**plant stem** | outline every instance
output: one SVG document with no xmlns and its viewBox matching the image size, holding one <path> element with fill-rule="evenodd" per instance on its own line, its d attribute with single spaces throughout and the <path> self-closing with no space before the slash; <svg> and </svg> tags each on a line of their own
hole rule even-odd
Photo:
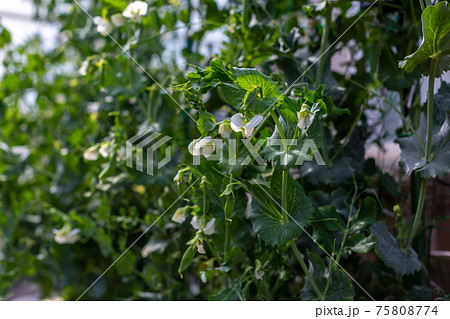
<svg viewBox="0 0 450 319">
<path fill-rule="evenodd" d="M 427 130 L 426 143 L 425 154 L 426 162 L 428 163 L 430 159 L 433 125 L 433 106 L 434 90 L 435 74 L 437 62 L 437 58 L 433 57 L 431 60 L 428 85 L 427 104 Z M 426 193 L 427 179 L 423 178 L 421 184 L 418 203 L 413 225 L 409 234 L 408 238 L 407 247 L 410 247 L 418 229 L 421 221 L 424 208 Z"/>
<path fill-rule="evenodd" d="M 203 184 L 203 222 L 205 226 L 206 224 L 206 194 L 207 196 L 206 191 L 206 186 L 207 185 Z"/>
<path fill-rule="evenodd" d="M 313 288 L 320 300 L 323 300 L 323 296 L 317 285 L 315 281 L 302 258 L 300 253 L 298 249 L 293 241 L 291 241 L 291 246 L 297 259 L 299 262 L 304 272 L 308 278 Z M 283 223 L 287 221 L 286 211 L 287 207 L 287 185 L 289 174 L 287 167 L 284 167 L 282 174 L 282 188 L 281 193 L 282 201 L 282 205 Z M 284 149 L 287 153 L 287 147 L 285 137 L 281 124 L 278 119 L 273 109 L 271 109 L 270 113 L 273 118 L 283 142 Z"/>
<path fill-rule="evenodd" d="M 432 131 L 433 129 L 433 106 L 434 92 L 435 74 L 437 62 L 437 58 L 432 58 L 430 68 L 429 79 L 428 84 L 427 107 L 427 126 L 426 149 L 426 158 L 427 162 L 429 161 L 431 152 Z"/>
<path fill-rule="evenodd" d="M 325 24 L 325 28 L 322 34 L 320 50 L 319 55 L 318 69 L 317 70 L 315 82 L 315 86 L 318 86 L 319 84 L 322 80 L 325 64 L 326 59 L 325 58 L 325 54 L 327 47 L 331 21 L 331 4 L 327 2 L 326 7 L 325 17 L 326 19 Z"/>
<path fill-rule="evenodd" d="M 229 233 L 229 222 L 226 217 L 226 212 L 224 212 L 225 222 L 225 234 L 224 251 L 224 263 L 226 260 L 225 255 L 228 249 Z M 233 175 L 231 172 L 230 176 L 230 180 L 229 183 L 232 183 L 233 179 Z"/>
<path fill-rule="evenodd" d="M 419 227 L 422 216 L 426 194 L 427 179 L 422 179 L 420 188 L 419 199 L 415 216 L 414 222 L 408 237 L 407 248 L 411 246 L 412 242 Z"/>
<path fill-rule="evenodd" d="M 344 232 L 341 244 L 337 255 L 335 261 L 334 265 L 339 265 L 340 259 L 346 243 L 349 234 L 350 222 L 353 212 L 354 206 L 356 202 L 358 195 L 358 186 L 356 181 L 355 178 L 353 179 L 355 190 L 352 199 L 349 212 L 345 231 Z"/>
<path fill-rule="evenodd" d="M 360 112 L 353 122 L 351 127 L 349 131 L 345 137 L 343 142 L 336 153 L 333 156 L 331 160 L 332 161 L 334 161 L 342 150 L 345 147 L 353 132 L 356 127 L 357 124 L 365 110 L 372 95 L 370 95 L 366 100 Z"/>
<path fill-rule="evenodd" d="M 423 10 L 424 12 L 425 6 L 423 2 L 423 0 L 419 0 L 422 12 Z"/>
<path fill-rule="evenodd" d="M 278 129 L 280 136 L 283 140 L 285 140 L 285 137 L 281 124 L 274 110 L 272 109 L 269 110 L 269 111 Z"/>
<path fill-rule="evenodd" d="M 323 301 L 324 297 L 311 274 L 308 269 L 297 247 L 293 241 L 290 242 L 291 246 L 294 253 L 301 266 L 311 285 L 319 298 L 319 300 Z"/>
<path fill-rule="evenodd" d="M 288 182 L 289 174 L 287 167 L 283 169 L 282 174 L 282 190 L 281 199 L 282 209 L 283 223 L 284 223 L 288 222 L 287 213 L 287 186 Z"/>
<path fill-rule="evenodd" d="M 287 165 L 287 159 L 288 147 L 286 138 L 282 128 L 282 126 L 274 110 L 273 109 L 269 109 L 271 110 L 269 111 L 276 125 L 280 135 L 282 142 L 285 158 L 284 158 L 286 162 L 284 165 Z M 282 162 L 280 159 L 280 164 L 282 164 Z"/>
<path fill-rule="evenodd" d="M 249 9 L 248 11 L 249 4 L 249 0 L 243 0 L 243 29 L 244 31 L 248 29 L 247 28 L 249 23 Z"/>
</svg>

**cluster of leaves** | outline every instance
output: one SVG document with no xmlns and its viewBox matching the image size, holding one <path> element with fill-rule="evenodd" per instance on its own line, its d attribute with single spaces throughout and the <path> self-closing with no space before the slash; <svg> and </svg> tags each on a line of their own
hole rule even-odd
<svg viewBox="0 0 450 319">
<path fill-rule="evenodd" d="M 4 56 L 0 95 L 0 295 L 8 297 L 12 286 L 24 277 L 39 283 L 44 297 L 54 293 L 74 300 L 152 224 L 151 228 L 83 297 L 89 299 L 200 299 L 223 300 L 319 299 L 336 300 L 369 299 L 368 295 L 350 280 L 338 263 L 376 299 L 430 299 L 422 251 L 406 246 L 411 221 L 404 222 L 402 209 L 389 207 L 384 195 L 394 196 L 400 205 L 409 197 L 399 191 L 398 181 L 365 158 L 365 145 L 375 126 L 369 125 L 365 113 L 366 108 L 384 114 L 380 101 L 389 103 L 408 120 L 397 132 L 403 155 L 401 164 L 407 174 L 418 171 L 423 178 L 448 174 L 448 86 L 443 85 L 436 99 L 432 160 L 423 162 L 424 124 L 418 125 L 422 109 L 416 87 L 432 56 L 444 53 L 435 76 L 444 71 L 448 50 L 448 7 L 445 0 L 423 12 L 414 1 L 379 1 L 361 18 L 367 4 L 361 1 L 230 1 L 220 5 L 212 0 L 201 0 L 195 6 L 189 1 L 152 1 L 146 15 L 113 24 L 113 15 L 121 15 L 130 2 L 105 0 L 92 2 L 87 12 L 102 19 L 115 43 L 74 3 L 70 0 L 36 1 L 38 18 L 56 23 L 61 35 L 56 48 L 45 51 L 38 36 L 17 47 L 12 46 L 9 32 L 0 26 L 0 43 Z M 220 128 L 235 113 L 249 120 L 259 115 L 267 119 L 253 129 L 249 142 L 256 146 L 267 165 L 260 165 L 252 152 L 240 146 L 234 166 L 229 161 L 231 149 L 225 142 L 225 156 L 215 163 L 204 158 L 194 166 L 187 146 L 194 138 L 221 137 Z M 175 159 L 152 177 L 125 165 L 125 141 L 145 127 L 172 137 Z M 217 57 L 206 54 L 204 38 L 213 31 L 225 33 L 227 39 Z M 344 73 L 331 69 L 331 56 L 347 50 L 353 57 Z M 284 149 L 273 143 L 282 137 L 298 141 Z M 396 214 L 394 229 L 389 229 L 385 222 L 391 209 Z M 326 167 L 308 160 L 322 153 Z M 231 131 L 229 138 L 246 139 L 241 132 Z M 421 25 L 425 40 L 411 57 L 421 35 Z M 316 148 L 304 148 L 306 139 L 313 139 Z M 397 94 L 398 101 L 386 100 L 385 93 Z M 298 127 L 301 116 L 310 120 L 304 128 Z M 308 261 L 307 268 L 299 267 L 295 258 Z M 172 55 L 169 40 L 180 44 Z M 175 66 L 181 58 L 190 63 L 179 68 Z M 300 167 L 294 162 L 299 156 L 306 160 Z M 386 136 L 382 135 L 375 142 L 382 145 Z M 394 61 L 401 61 L 408 74 Z M 338 40 L 326 53 L 324 48 Z M 181 194 L 184 201 L 173 204 Z"/>
</svg>

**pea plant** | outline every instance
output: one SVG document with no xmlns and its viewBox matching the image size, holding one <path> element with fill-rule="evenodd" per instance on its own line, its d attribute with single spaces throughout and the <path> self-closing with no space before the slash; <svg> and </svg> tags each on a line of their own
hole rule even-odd
<svg viewBox="0 0 450 319">
<path fill-rule="evenodd" d="M 403 225 L 403 216 L 399 206 L 394 207 L 399 231 L 396 238 L 391 235 L 384 221 L 377 221 L 378 211 L 383 206 L 376 195 L 367 190 L 360 191 L 354 174 L 353 179 L 353 191 L 348 193 L 339 188 L 328 194 L 315 190 L 305 191 L 301 184 L 303 170 L 297 167 L 307 161 L 319 158 L 326 165 L 333 168 L 333 162 L 328 153 L 325 119 L 343 117 L 349 110 L 336 107 L 331 98 L 325 95 L 323 84 L 314 91 L 305 86 L 300 89 L 285 88 L 255 69 L 226 66 L 219 60 L 212 60 L 207 68 L 197 68 L 187 75 L 188 82 L 179 88 L 191 106 L 198 114 L 197 127 L 201 136 L 188 146 L 193 157 L 204 157 L 197 165 L 183 164 L 175 179 L 182 191 L 188 184 L 196 195 L 188 199 L 189 205 L 179 209 L 172 219 L 181 224 L 192 215 L 191 225 L 198 231 L 188 243 L 179 267 L 180 276 L 192 267 L 199 273 L 204 283 L 211 281 L 218 292 L 211 299 L 246 299 L 253 287 L 261 298 L 273 298 L 277 293 L 277 288 L 287 284 L 288 279 L 296 273 L 290 257 L 295 257 L 304 276 L 304 284 L 299 296 L 303 300 L 352 300 L 355 296 L 355 286 L 365 298 L 374 298 L 339 263 L 353 254 L 366 254 L 375 248 L 380 258 L 400 276 L 411 274 L 421 269 L 422 265 L 411 246 L 421 220 L 428 177 L 445 176 L 448 172 L 448 115 L 445 110 L 438 109 L 439 118 L 433 116 L 433 99 L 434 79 L 448 68 L 449 43 L 448 10 L 446 1 L 427 7 L 422 14 L 424 40 L 418 50 L 399 64 L 409 73 L 417 66 L 429 77 L 427 111 L 416 131 L 404 116 L 405 126 L 411 130 L 412 136 L 399 138 L 403 156 L 401 164 L 407 175 L 417 171 L 422 179 L 417 210 L 412 224 Z M 203 103 L 204 98 L 212 89 L 227 102 L 230 118 L 218 122 Z M 250 265 L 241 266 L 234 258 L 237 251 L 245 254 Z M 253 253 L 248 254 L 248 241 L 254 233 L 257 238 Z M 255 154 L 241 145 L 254 142 L 260 151 Z M 439 127 L 433 131 L 433 121 Z M 325 198 L 315 198 L 316 192 Z M 304 147 L 312 140 L 312 147 Z M 212 156 L 216 150 L 219 157 Z"/>
<path fill-rule="evenodd" d="M 179 273 L 183 274 L 191 266 L 200 263 L 202 281 L 212 280 L 216 285 L 215 276 L 225 275 L 219 291 L 213 298 L 248 298 L 248 291 L 255 286 L 261 297 L 272 299 L 277 291 L 269 288 L 276 282 L 276 287 L 282 287 L 293 274 L 291 257 L 295 257 L 305 278 L 305 283 L 300 296 L 305 300 L 352 300 L 355 294 L 351 281 L 339 264 L 341 258 L 346 258 L 353 252 L 362 254 L 371 251 L 377 238 L 367 230 L 376 220 L 377 210 L 376 199 L 366 195 L 361 201 L 357 186 L 344 215 L 339 214 L 336 207 L 330 202 L 326 204 L 312 202 L 296 179 L 292 177 L 299 164 L 315 159 L 324 165 L 329 161 L 326 142 L 323 135 L 325 116 L 341 116 L 349 110 L 337 108 L 330 97 L 324 95 L 324 85 L 313 91 L 304 87 L 289 94 L 282 94 L 276 82 L 255 69 L 227 67 L 219 60 L 212 60 L 206 69 L 199 68 L 187 75 L 188 81 L 181 89 L 190 104 L 199 114 L 197 125 L 202 137 L 193 141 L 189 147 L 193 157 L 202 156 L 202 161 L 197 165 L 186 163 L 179 170 L 176 179 L 181 191 L 189 184 L 197 195 L 190 198 L 188 205 L 176 211 L 172 220 L 182 223 L 192 214 L 191 224 L 197 231 L 192 239 L 187 242 L 187 248 L 180 262 Z M 202 96 L 214 89 L 219 90 L 235 115 L 218 123 L 202 102 Z M 246 277 L 237 276 L 242 265 L 236 264 L 234 258 L 238 251 L 246 255 L 251 266 L 245 265 Z M 318 247 L 301 253 L 296 243 L 304 234 Z M 253 233 L 259 238 L 255 246 L 256 253 L 249 254 L 245 238 L 251 238 Z M 247 142 L 260 148 L 264 160 L 246 147 Z M 215 161 L 210 158 L 216 151 L 221 152 Z M 282 268 L 286 274 L 282 277 L 278 274 Z M 325 271 L 330 273 L 324 278 Z"/>
</svg>

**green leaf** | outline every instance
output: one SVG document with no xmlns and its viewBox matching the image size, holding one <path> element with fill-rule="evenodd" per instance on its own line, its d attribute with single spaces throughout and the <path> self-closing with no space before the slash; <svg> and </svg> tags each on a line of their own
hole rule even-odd
<svg viewBox="0 0 450 319">
<path fill-rule="evenodd" d="M 325 270 L 325 266 L 323 261 L 318 254 L 309 253 L 309 271 L 317 285 L 319 289 L 323 292 L 326 286 L 326 280 L 324 277 Z M 317 294 L 311 284 L 311 283 L 307 277 L 305 277 L 305 284 L 300 294 L 301 300 L 306 301 L 311 301 L 318 300 Z"/>
<path fill-rule="evenodd" d="M 440 127 L 447 119 L 450 112 L 450 84 L 446 83 L 447 82 L 441 81 L 441 86 L 438 91 L 434 96 L 433 120 L 433 126 Z"/>
<path fill-rule="evenodd" d="M 431 147 L 431 159 L 427 164 L 425 153 L 420 143 L 414 135 L 407 137 L 397 139 L 402 151 L 402 156 L 400 162 L 400 167 L 404 170 L 406 175 L 410 175 L 415 170 L 419 173 L 422 178 L 433 178 L 438 177 L 442 178 L 450 172 L 450 142 L 450 122 L 447 114 L 447 117 L 441 126 L 433 126 L 433 131 Z M 420 120 L 420 124 L 416 134 L 424 141 L 426 141 L 426 119 L 423 115 Z"/>
<path fill-rule="evenodd" d="M 405 300 L 424 301 L 431 301 L 432 299 L 432 292 L 431 288 L 427 286 L 423 286 L 413 285 L 407 292 L 407 299 Z"/>
<path fill-rule="evenodd" d="M 203 111 L 199 110 L 199 117 L 197 121 L 197 127 L 201 134 L 212 131 L 216 126 L 216 121 L 214 115 L 208 112 Z"/>
<path fill-rule="evenodd" d="M 0 24 L 0 48 L 2 48 L 7 44 L 11 43 L 11 36 L 8 30 L 2 26 Z"/>
<path fill-rule="evenodd" d="M 224 95 L 228 103 L 238 108 L 243 108 L 252 112 L 262 113 L 274 104 L 281 95 L 281 92 L 278 90 L 277 85 L 272 79 L 255 69 L 245 68 L 232 68 L 232 74 L 235 78 L 234 83 L 230 84 L 221 83 Z"/>
<path fill-rule="evenodd" d="M 352 235 L 348 240 L 346 249 L 348 250 L 349 249 L 357 253 L 362 254 L 367 253 L 372 250 L 377 240 L 376 236 L 372 233 L 367 238 L 364 234 L 360 233 L 359 233 Z"/>
<path fill-rule="evenodd" d="M 190 19 L 190 14 L 188 10 L 183 8 L 180 12 L 179 15 L 180 15 L 180 19 L 183 23 L 188 24 Z"/>
<path fill-rule="evenodd" d="M 281 94 L 277 87 L 277 84 L 269 77 L 263 74 L 256 69 L 246 68 L 232 68 L 232 73 L 236 78 L 236 82 L 239 87 L 246 91 L 251 90 L 257 87 L 261 87 L 261 98 L 269 97 L 273 97 L 278 98 Z"/>
<path fill-rule="evenodd" d="M 324 300 L 330 301 L 334 300 L 345 301 L 349 301 L 353 300 L 355 293 L 350 278 L 341 270 L 334 270 L 331 274 L 330 285 Z M 325 291 L 327 281 L 325 277 L 325 265 L 323 260 L 316 254 L 309 254 L 310 259 L 309 266 L 309 270 L 319 289 L 323 292 Z M 308 278 L 305 276 L 305 285 L 301 292 L 301 300 L 306 301 L 312 301 L 317 300 L 317 296 Z"/>
<path fill-rule="evenodd" d="M 310 163 L 304 163 L 300 168 L 300 172 L 301 176 L 308 180 L 308 182 L 314 185 L 322 185 L 327 184 L 333 186 L 338 186 L 347 181 L 351 182 L 353 176 L 356 170 L 355 160 L 349 157 L 338 157 L 331 167 L 324 165 L 318 165 L 314 162 Z"/>
<path fill-rule="evenodd" d="M 239 109 L 242 108 L 244 102 L 245 94 L 246 96 L 246 91 L 239 88 L 235 83 L 229 84 L 231 83 L 222 83 L 221 86 L 222 91 L 227 102 L 234 107 Z"/>
<path fill-rule="evenodd" d="M 275 170 L 271 182 L 270 189 L 263 186 L 249 184 L 253 198 L 250 212 L 248 217 L 252 222 L 254 231 L 268 244 L 274 246 L 278 246 L 283 245 L 300 235 L 303 228 L 307 226 L 312 213 L 312 207 L 301 186 L 289 175 L 287 189 L 287 205 L 288 221 L 284 223 L 279 199 L 281 198 L 281 170 Z M 260 188 L 263 187 L 265 191 Z"/>
<path fill-rule="evenodd" d="M 332 252 L 333 250 L 334 242 L 334 238 L 331 232 L 328 231 L 323 227 L 319 224 L 313 224 L 313 232 L 312 236 L 315 241 L 319 244 L 319 248 L 327 252 Z"/>
<path fill-rule="evenodd" d="M 330 287 L 325 299 L 325 300 L 330 301 L 352 301 L 355 295 L 355 292 L 351 280 L 346 273 L 339 269 L 332 271 L 332 276 L 330 282 Z"/>
<path fill-rule="evenodd" d="M 422 266 L 422 264 L 418 258 L 416 253 L 411 248 L 407 251 L 401 249 L 396 239 L 388 230 L 386 225 L 383 221 L 379 221 L 370 227 L 370 231 L 376 235 L 378 239 L 375 248 L 378 255 L 388 267 L 392 268 L 397 273 L 403 275 L 411 274 L 419 270 Z"/>
<path fill-rule="evenodd" d="M 202 81 L 205 83 L 219 82 L 224 83 L 232 83 L 235 81 L 230 71 L 226 70 L 223 65 L 222 61 L 218 59 L 214 59 L 210 61 L 209 66 L 204 71 L 206 75 L 203 77 Z"/>
<path fill-rule="evenodd" d="M 314 214 L 319 221 L 316 222 L 324 226 L 326 230 L 333 231 L 345 231 L 346 225 L 341 215 L 336 211 L 336 207 L 332 205 L 329 205 L 316 208 L 315 207 Z"/>
<path fill-rule="evenodd" d="M 235 296 L 234 289 L 225 289 L 216 294 L 212 295 L 209 297 L 209 301 L 231 301 L 235 300 Z"/>
<path fill-rule="evenodd" d="M 400 67 L 405 69 L 409 74 L 419 65 L 421 73 L 428 76 L 429 69 L 426 65 L 432 57 L 442 52 L 450 50 L 450 8 L 448 5 L 447 1 L 443 1 L 433 6 L 428 6 L 423 12 L 421 17 L 422 23 L 423 42 L 422 43 L 416 52 L 408 56 L 404 60 L 399 63 Z M 449 69 L 448 59 L 443 59 L 434 76 L 439 77 L 441 73 Z"/>
<path fill-rule="evenodd" d="M 193 72 L 192 72 L 188 74 L 187 74 L 186 78 L 191 82 L 194 83 L 198 82 L 201 78 L 201 75 L 197 73 Z"/>
<path fill-rule="evenodd" d="M 350 231 L 358 231 L 362 230 L 376 222 L 377 208 L 377 203 L 375 199 L 371 197 L 365 197 L 361 202 L 360 207 L 357 213 L 351 216 L 350 221 Z"/>
<path fill-rule="evenodd" d="M 338 116 L 346 114 L 351 115 L 351 111 L 347 108 L 340 108 L 333 106 L 332 105 L 331 112 L 334 114 Z"/>
</svg>

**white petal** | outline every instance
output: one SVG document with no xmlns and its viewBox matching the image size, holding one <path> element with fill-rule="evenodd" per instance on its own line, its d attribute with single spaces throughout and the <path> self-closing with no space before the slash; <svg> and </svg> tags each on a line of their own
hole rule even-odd
<svg viewBox="0 0 450 319">
<path fill-rule="evenodd" d="M 195 155 L 196 156 L 201 155 L 201 146 L 199 145 L 200 139 L 195 139 L 190 143 L 188 147 L 188 151 L 189 151 L 191 155 Z"/>
<path fill-rule="evenodd" d="M 102 143 L 100 148 L 99 151 L 100 155 L 102 155 L 102 157 L 107 158 L 109 156 L 109 152 L 110 148 L 108 143 Z"/>
<path fill-rule="evenodd" d="M 198 229 L 200 228 L 199 225 L 197 216 L 194 216 L 191 221 L 191 225 L 192 225 L 194 229 Z"/>
<path fill-rule="evenodd" d="M 67 228 L 63 227 L 62 229 L 58 230 L 53 230 L 53 231 L 55 235 L 54 240 L 59 244 L 73 244 L 78 241 L 80 237 L 79 234 L 81 230 L 77 228 L 67 232 Z"/>
<path fill-rule="evenodd" d="M 238 132 L 241 130 L 238 128 L 244 127 L 246 124 L 244 117 L 241 113 L 237 113 L 231 117 L 231 126 L 234 131 Z M 234 124 L 234 128 L 233 126 Z"/>
<path fill-rule="evenodd" d="M 97 26 L 97 30 L 101 35 L 105 36 L 112 31 L 112 26 L 109 22 L 109 21 L 101 17 L 97 16 L 93 18 L 94 22 Z"/>
<path fill-rule="evenodd" d="M 223 123 L 219 126 L 219 130 L 218 131 L 222 138 L 227 138 L 230 134 L 232 131 L 232 129 L 229 123 Z"/>
<path fill-rule="evenodd" d="M 202 148 L 202 154 L 207 158 L 214 153 L 215 147 L 215 145 L 208 145 Z"/>
<path fill-rule="evenodd" d="M 85 151 L 83 155 L 84 159 L 90 161 L 95 161 L 98 159 L 99 155 L 97 150 L 97 146 L 92 146 Z"/>
<path fill-rule="evenodd" d="M 123 12 L 123 16 L 129 18 L 133 18 L 139 15 L 143 16 L 147 14 L 148 8 L 148 3 L 141 1 L 134 1 L 127 6 Z"/>
<path fill-rule="evenodd" d="M 254 275 L 255 273 L 255 277 L 257 280 L 261 280 L 263 278 L 264 272 L 262 269 L 257 269 L 259 270 L 255 270 Z"/>
<path fill-rule="evenodd" d="M 203 244 L 199 244 L 197 247 L 198 253 L 202 254 L 206 254 L 206 252 L 204 248 Z"/>
<path fill-rule="evenodd" d="M 310 117 L 309 115 L 303 116 L 299 113 L 303 113 L 302 112 L 298 112 L 298 122 L 297 126 L 301 129 L 303 129 L 307 128 L 310 123 Z"/>
<path fill-rule="evenodd" d="M 102 21 L 102 18 L 99 16 L 97 16 L 93 18 L 93 22 L 97 25 L 98 24 Z"/>
<path fill-rule="evenodd" d="M 254 129 L 255 128 L 245 128 L 245 132 L 244 134 L 247 139 L 251 139 L 253 135 Z"/>
<path fill-rule="evenodd" d="M 241 130 L 241 128 L 237 126 L 233 123 L 230 123 L 231 125 L 232 130 L 236 132 L 240 132 Z"/>
<path fill-rule="evenodd" d="M 245 128 L 248 129 L 257 127 L 263 121 L 264 117 L 261 115 L 255 115 L 250 121 L 249 123 L 245 125 Z"/>
<path fill-rule="evenodd" d="M 89 62 L 88 60 L 84 60 L 81 65 L 80 69 L 78 71 L 79 74 L 83 76 L 86 76 L 87 75 L 87 71 L 89 66 Z"/>
<path fill-rule="evenodd" d="M 213 218 L 206 224 L 207 225 L 203 228 L 203 232 L 204 230 L 205 234 L 210 235 L 214 232 L 215 226 L 215 220 L 217 219 Z"/>
<path fill-rule="evenodd" d="M 177 209 L 171 219 L 173 221 L 177 223 L 183 223 L 187 216 L 187 214 L 186 209 L 178 208 L 180 209 Z"/>
<path fill-rule="evenodd" d="M 114 26 L 119 27 L 123 25 L 125 21 L 124 20 L 122 15 L 120 14 L 115 14 L 111 16 L 111 22 L 112 22 Z"/>
<path fill-rule="evenodd" d="M 196 150 L 201 154 L 202 154 L 206 157 L 208 157 L 214 152 L 215 148 L 215 144 L 213 139 L 209 136 L 208 136 L 204 138 L 197 143 L 194 148 L 194 153 Z"/>
<path fill-rule="evenodd" d="M 188 150 L 191 155 L 194 155 L 194 150 L 195 140 L 191 141 L 191 142 L 188 147 Z"/>
</svg>

